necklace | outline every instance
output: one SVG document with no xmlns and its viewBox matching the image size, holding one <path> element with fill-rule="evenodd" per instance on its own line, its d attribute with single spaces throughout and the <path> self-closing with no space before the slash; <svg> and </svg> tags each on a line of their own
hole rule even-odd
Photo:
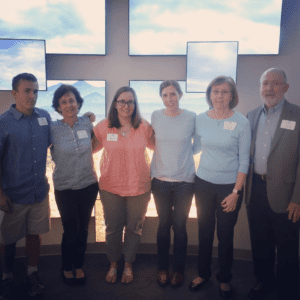
<svg viewBox="0 0 300 300">
<path fill-rule="evenodd" d="M 120 132 L 125 138 L 126 133 L 128 133 L 131 129 L 132 126 L 130 126 L 126 131 L 122 131 L 120 128 Z"/>
<path fill-rule="evenodd" d="M 223 119 L 227 119 L 229 116 L 231 112 L 231 109 L 228 113 L 228 110 L 227 113 L 226 111 L 224 115 L 219 117 L 219 115 L 218 117 L 215 110 L 213 110 L 213 119 L 215 119 L 217 123 L 218 126 L 220 126 L 220 124 L 225 120 Z"/>
</svg>

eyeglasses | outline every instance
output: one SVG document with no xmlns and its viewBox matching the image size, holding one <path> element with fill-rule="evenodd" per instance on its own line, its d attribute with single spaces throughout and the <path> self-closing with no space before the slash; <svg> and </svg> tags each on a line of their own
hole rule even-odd
<svg viewBox="0 0 300 300">
<path fill-rule="evenodd" d="M 231 92 L 231 91 L 226 90 L 220 91 L 216 90 L 212 90 L 211 93 L 216 96 L 219 96 L 217 95 L 221 94 L 221 96 L 226 96 L 232 93 Z"/>
<path fill-rule="evenodd" d="M 127 101 L 123 100 L 118 100 L 120 101 L 115 101 L 121 106 L 125 106 L 127 103 L 128 107 L 134 107 L 135 105 L 135 101 L 131 100 Z"/>
<path fill-rule="evenodd" d="M 263 87 L 268 87 L 266 86 L 271 85 L 271 87 L 275 87 L 276 88 L 287 83 L 283 82 L 273 81 L 263 81 L 262 84 Z"/>
</svg>

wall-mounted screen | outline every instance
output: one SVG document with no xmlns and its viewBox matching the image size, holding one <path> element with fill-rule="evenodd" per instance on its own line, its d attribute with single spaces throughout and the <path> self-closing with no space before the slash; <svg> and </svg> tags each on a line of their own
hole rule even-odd
<svg viewBox="0 0 300 300">
<path fill-rule="evenodd" d="M 0 38 L 45 39 L 47 42 L 47 53 L 76 54 L 105 54 L 105 0 L 50 0 L 44 1 L 32 0 L 23 2 L 19 0 L 9 0 L 7 1 L 1 1 L 0 18 L 1 29 L 0 34 Z"/>
<path fill-rule="evenodd" d="M 159 94 L 159 88 L 162 81 L 146 81 L 130 80 L 130 85 L 136 92 L 140 109 L 142 115 L 147 121 L 151 122 L 151 115 L 154 110 L 161 109 L 165 107 L 161 98 Z M 179 81 L 183 94 L 182 98 L 180 100 L 180 108 L 188 109 L 197 113 L 198 114 L 205 111 L 209 108 L 207 103 L 205 99 L 205 94 L 201 93 L 185 93 L 185 81 Z"/>
<path fill-rule="evenodd" d="M 46 67 L 45 60 L 46 56 L 45 45 L 45 40 L 30 40 L 8 39 L 0 39 L 0 90 L 12 90 L 12 78 L 17 75 L 24 72 L 31 73 L 37 77 L 38 81 L 40 90 L 47 90 L 46 81 Z"/>
<path fill-rule="evenodd" d="M 37 107 L 44 109 L 50 113 L 52 120 L 62 119 L 62 116 L 55 111 L 52 107 L 52 101 L 55 90 L 62 84 L 67 84 L 72 85 L 76 87 L 84 101 L 81 109 L 79 115 L 81 115 L 88 111 L 93 112 L 96 116 L 96 122 L 98 122 L 105 117 L 105 81 L 85 81 L 81 80 L 77 81 L 65 80 L 47 80 L 48 90 L 45 92 L 40 92 L 38 96 Z"/>
<path fill-rule="evenodd" d="M 205 92 L 208 85 L 214 78 L 221 75 L 226 76 L 230 76 L 236 83 L 238 46 L 238 42 L 187 42 L 187 68 L 186 91 L 189 92 Z"/>
<path fill-rule="evenodd" d="M 266 0 L 262 1 L 244 0 L 232 0 L 228 1 L 214 0 L 164 1 L 158 0 L 129 0 L 129 38 L 130 40 L 129 55 L 186 55 L 186 41 L 239 41 L 239 54 L 278 54 L 279 46 L 282 0 Z"/>
</svg>

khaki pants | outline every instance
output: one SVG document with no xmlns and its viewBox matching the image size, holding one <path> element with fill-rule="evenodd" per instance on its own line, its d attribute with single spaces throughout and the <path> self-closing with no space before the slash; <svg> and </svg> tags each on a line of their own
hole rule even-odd
<svg viewBox="0 0 300 300">
<path fill-rule="evenodd" d="M 135 259 L 136 251 L 141 238 L 142 229 L 149 200 L 150 200 L 150 191 L 141 195 L 124 197 L 108 192 L 104 190 L 100 190 L 100 199 L 103 205 L 106 228 L 106 241 L 108 258 L 110 262 L 116 262 L 121 259 L 122 247 L 122 240 L 123 230 L 125 226 L 124 245 L 124 254 L 125 262 L 132 263 Z"/>
</svg>

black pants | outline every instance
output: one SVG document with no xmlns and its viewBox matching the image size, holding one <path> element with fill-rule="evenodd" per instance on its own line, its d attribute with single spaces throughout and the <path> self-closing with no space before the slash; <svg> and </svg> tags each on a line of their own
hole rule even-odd
<svg viewBox="0 0 300 300">
<path fill-rule="evenodd" d="M 253 178 L 250 202 L 247 208 L 254 268 L 254 272 L 257 280 L 266 284 L 272 284 L 277 286 L 278 299 L 299 299 L 299 221 L 295 223 L 288 219 L 288 213 L 275 213 L 270 207 L 267 196 L 266 183 L 254 174 Z M 276 248 L 277 250 L 277 284 L 276 284 L 274 271 L 276 256 Z"/>
<path fill-rule="evenodd" d="M 242 199 L 241 195 L 238 199 L 235 211 L 231 212 L 224 212 L 221 203 L 225 197 L 232 193 L 235 184 L 214 184 L 201 179 L 196 176 L 195 183 L 195 194 L 197 210 L 198 220 L 199 249 L 198 252 L 198 273 L 201 278 L 208 279 L 211 277 L 211 267 L 213 242 L 214 238 L 215 224 L 217 220 L 218 251 L 219 265 L 219 271 L 216 277 L 220 283 L 228 283 L 232 277 L 231 271 L 233 260 L 233 246 L 234 228 L 237 221 L 239 211 L 241 206 Z"/>
<path fill-rule="evenodd" d="M 62 239 L 61 249 L 62 253 L 62 266 L 63 270 L 68 271 L 72 270 L 73 268 L 78 269 L 82 268 L 84 261 L 85 253 L 87 245 L 88 229 L 91 213 L 97 197 L 98 191 L 98 183 L 95 183 L 87 187 L 79 190 L 65 190 L 61 191 L 55 190 L 55 196 L 57 205 L 60 213 L 64 231 Z"/>
<path fill-rule="evenodd" d="M 153 178 L 152 183 L 152 191 L 154 198 L 159 220 L 159 225 L 157 233 L 158 261 L 158 270 L 169 270 L 170 228 L 173 227 L 174 235 L 174 263 L 173 272 L 177 272 L 184 273 L 187 248 L 187 236 L 186 223 L 190 209 L 192 200 L 194 193 L 194 183 L 182 182 L 171 182 L 163 181 Z"/>
</svg>

